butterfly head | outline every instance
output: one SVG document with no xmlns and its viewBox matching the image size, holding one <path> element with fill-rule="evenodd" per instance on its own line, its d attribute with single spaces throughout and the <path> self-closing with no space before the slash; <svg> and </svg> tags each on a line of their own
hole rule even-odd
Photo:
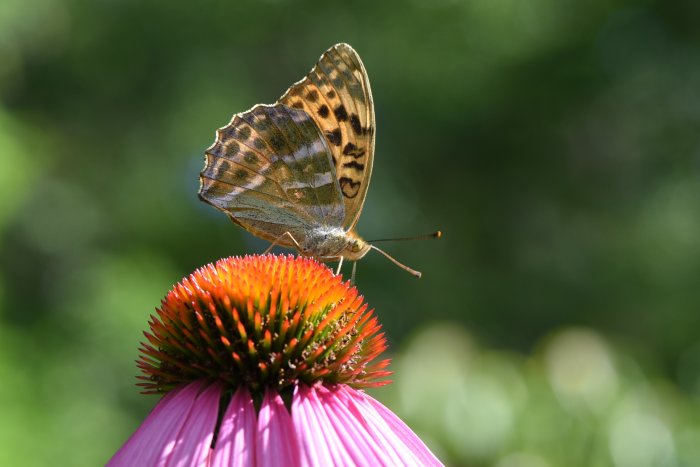
<svg viewBox="0 0 700 467">
<path fill-rule="evenodd" d="M 358 260 L 362 258 L 368 253 L 372 246 L 361 238 L 352 233 L 348 235 L 348 242 L 346 246 L 344 251 L 342 252 L 342 256 L 350 260 L 354 261 Z"/>
</svg>

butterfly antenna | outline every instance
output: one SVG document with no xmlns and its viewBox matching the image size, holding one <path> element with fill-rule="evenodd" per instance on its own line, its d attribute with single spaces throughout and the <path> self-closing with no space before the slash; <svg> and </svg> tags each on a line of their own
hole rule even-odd
<svg viewBox="0 0 700 467">
<path fill-rule="evenodd" d="M 377 251 L 383 255 L 396 265 L 402 269 L 408 272 L 418 278 L 422 276 L 421 272 L 413 270 L 409 267 L 401 263 L 387 253 L 373 245 L 370 245 L 371 248 Z"/>
<path fill-rule="evenodd" d="M 443 232 L 439 231 L 437 231 L 427 234 L 410 237 L 394 238 L 390 238 L 371 240 L 367 242 L 371 243 L 390 241 L 409 241 L 413 240 L 434 239 L 441 238 Z"/>
</svg>

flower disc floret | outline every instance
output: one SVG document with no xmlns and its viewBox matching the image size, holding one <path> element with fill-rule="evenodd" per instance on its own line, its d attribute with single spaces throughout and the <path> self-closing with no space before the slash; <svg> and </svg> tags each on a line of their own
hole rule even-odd
<svg viewBox="0 0 700 467">
<path fill-rule="evenodd" d="M 386 341 L 377 319 L 354 287 L 323 265 L 310 258 L 286 256 L 264 255 L 227 258 L 201 268 L 179 283 L 168 293 L 150 321 L 150 332 L 144 332 L 147 339 L 142 345 L 138 364 L 144 374 L 140 378 L 145 392 L 166 392 L 176 387 L 198 380 L 218 381 L 234 390 L 243 384 L 253 393 L 261 393 L 268 387 L 284 394 L 300 382 L 310 385 L 319 382 L 330 384 L 342 383 L 357 388 L 386 384 L 388 359 L 377 359 L 386 347 Z"/>
</svg>

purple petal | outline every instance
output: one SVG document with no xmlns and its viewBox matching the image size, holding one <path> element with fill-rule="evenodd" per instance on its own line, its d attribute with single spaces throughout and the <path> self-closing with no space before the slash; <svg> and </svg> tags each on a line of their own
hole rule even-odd
<svg viewBox="0 0 700 467">
<path fill-rule="evenodd" d="M 365 428 L 358 425 L 357 419 L 338 403 L 337 395 L 322 386 L 310 387 L 301 385 L 296 388 L 292 410 L 295 426 L 300 442 L 303 461 L 308 465 L 391 465 L 389 458 L 383 455 L 380 448 L 366 432 Z"/>
<path fill-rule="evenodd" d="M 342 395 L 341 400 L 345 399 L 345 404 L 352 410 L 357 410 L 367 424 L 367 431 L 373 434 L 380 443 L 398 454 L 400 458 L 399 465 L 439 466 L 443 465 L 412 430 L 392 412 L 370 396 L 346 386 L 339 386 L 337 392 Z"/>
<path fill-rule="evenodd" d="M 236 392 L 223 417 L 215 449 L 210 448 L 217 417 L 222 387 L 219 383 L 205 386 L 199 381 L 173 391 L 162 399 L 139 428 L 109 462 L 109 466 L 147 465 L 152 466 L 263 466 L 352 465 L 391 466 L 395 465 L 442 466 L 440 462 L 411 430 L 394 414 L 374 399 L 361 392 L 342 385 L 331 387 L 298 385 L 293 396 L 292 418 L 278 393 L 270 389 L 266 392 L 256 421 L 254 404 L 249 392 L 243 387 Z"/>
<path fill-rule="evenodd" d="M 213 452 L 211 466 L 222 467 L 234 466 L 243 467 L 255 465 L 255 443 L 256 421 L 255 408 L 250 393 L 242 386 L 236 392 L 227 409 L 222 421 L 216 445 Z"/>
<path fill-rule="evenodd" d="M 299 461 L 299 454 L 292 419 L 280 396 L 275 391 L 268 389 L 265 394 L 258 416 L 256 451 L 255 457 L 257 466 L 276 466 L 295 467 L 301 465 Z"/>
<path fill-rule="evenodd" d="M 300 385 L 295 388 L 292 407 L 294 427 L 299 440 L 302 462 L 306 465 L 343 465 L 342 459 L 347 458 L 346 454 L 337 452 L 339 448 L 342 449 L 342 445 L 339 441 L 314 390 L 305 385 Z"/>
<path fill-rule="evenodd" d="M 168 467 L 175 466 L 197 466 L 208 465 L 214 429 L 216 424 L 222 388 L 221 384 L 212 384 L 198 395 L 185 424 L 179 434 L 177 442 L 170 456 Z"/>
<path fill-rule="evenodd" d="M 220 387 L 216 385 L 211 386 L 200 393 L 203 386 L 201 382 L 194 382 L 180 389 L 173 390 L 160 401 L 144 422 L 107 464 L 111 467 L 120 466 L 147 465 L 152 466 L 183 465 L 187 463 L 206 462 L 216 420 Z"/>
<path fill-rule="evenodd" d="M 361 414 L 356 410 L 352 404 L 348 405 L 344 401 L 345 396 L 339 393 L 339 387 L 323 388 L 320 394 L 327 413 L 338 433 L 342 434 L 345 443 L 351 453 L 362 453 L 364 461 L 371 460 L 373 465 L 399 465 L 400 457 L 391 446 L 382 445 L 377 437 L 371 432 L 371 428 Z"/>
</svg>

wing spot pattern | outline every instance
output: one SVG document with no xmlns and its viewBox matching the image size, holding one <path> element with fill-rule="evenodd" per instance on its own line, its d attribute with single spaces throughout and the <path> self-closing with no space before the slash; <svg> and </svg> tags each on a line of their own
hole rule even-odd
<svg viewBox="0 0 700 467">
<path fill-rule="evenodd" d="M 339 106 L 334 109 L 334 113 L 336 117 L 336 118 L 339 122 L 343 121 L 347 121 L 348 117 L 347 111 L 346 110 L 343 104 L 340 104 Z"/>
<path fill-rule="evenodd" d="M 352 162 L 345 163 L 343 164 L 343 168 L 351 168 L 357 170 L 358 172 L 362 172 L 364 170 L 365 166 L 364 164 L 359 163 L 355 161 L 350 161 Z"/>
<path fill-rule="evenodd" d="M 352 127 L 352 128 L 356 135 L 360 135 L 363 134 L 363 129 L 358 116 L 357 115 L 353 113 L 350 117 L 350 123 Z"/>
<path fill-rule="evenodd" d="M 275 133 L 273 133 L 269 138 L 270 146 L 271 144 L 272 149 L 278 152 L 285 148 L 286 144 L 282 137 L 279 135 Z"/>
<path fill-rule="evenodd" d="M 315 102 L 317 101 L 319 96 L 317 91 L 316 90 L 312 90 L 307 93 L 306 98 L 311 102 Z"/>
<path fill-rule="evenodd" d="M 264 150 L 266 146 L 263 139 L 259 137 L 254 139 L 253 144 L 254 147 L 259 150 Z"/>
<path fill-rule="evenodd" d="M 218 171 L 220 173 L 227 172 L 231 169 L 231 164 L 227 161 L 222 159 L 218 165 L 219 166 L 214 166 Z"/>
<path fill-rule="evenodd" d="M 251 137 L 251 128 L 247 126 L 244 126 L 238 130 L 238 138 L 239 138 L 244 141 Z"/>
<path fill-rule="evenodd" d="M 357 159 L 365 155 L 365 150 L 357 147 L 356 145 L 351 142 L 347 143 L 343 150 L 343 154 L 345 155 L 349 155 Z"/>
<path fill-rule="evenodd" d="M 339 179 L 339 183 L 344 196 L 347 198 L 353 198 L 357 196 L 361 183 L 360 181 L 354 182 L 351 178 L 347 177 L 342 177 Z"/>
<path fill-rule="evenodd" d="M 239 152 L 240 148 L 239 144 L 235 141 L 230 141 L 226 143 L 223 143 L 225 150 L 224 148 L 224 152 L 228 157 L 234 156 Z"/>
<path fill-rule="evenodd" d="M 325 134 L 327 138 L 332 144 L 336 146 L 340 146 L 342 142 L 342 136 L 340 128 L 337 128 L 329 132 L 326 132 Z"/>
</svg>

